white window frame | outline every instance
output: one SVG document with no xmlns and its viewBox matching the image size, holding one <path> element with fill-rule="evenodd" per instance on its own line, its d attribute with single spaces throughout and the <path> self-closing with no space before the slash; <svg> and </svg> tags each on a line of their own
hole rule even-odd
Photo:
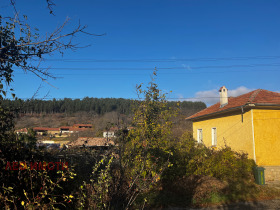
<svg viewBox="0 0 280 210">
<path fill-rule="evenodd" d="M 197 141 L 198 143 L 202 143 L 203 141 L 203 129 L 197 129 Z M 201 133 L 201 139 L 200 136 L 200 131 Z"/>
<path fill-rule="evenodd" d="M 212 146 L 217 146 L 217 129 L 218 128 L 214 127 L 211 129 L 212 133 L 211 131 L 212 135 Z"/>
</svg>

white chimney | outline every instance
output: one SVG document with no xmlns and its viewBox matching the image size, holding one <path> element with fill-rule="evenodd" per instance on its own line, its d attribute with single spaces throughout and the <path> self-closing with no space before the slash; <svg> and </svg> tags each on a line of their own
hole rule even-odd
<svg viewBox="0 0 280 210">
<path fill-rule="evenodd" d="M 224 86 L 223 86 L 219 89 L 220 95 L 220 107 L 223 107 L 228 104 L 228 93 L 227 95 L 228 89 Z"/>
</svg>

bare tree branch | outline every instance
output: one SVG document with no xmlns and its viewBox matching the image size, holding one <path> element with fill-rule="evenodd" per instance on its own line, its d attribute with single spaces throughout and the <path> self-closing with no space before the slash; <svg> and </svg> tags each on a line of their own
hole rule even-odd
<svg viewBox="0 0 280 210">
<path fill-rule="evenodd" d="M 44 35 L 39 33 L 39 29 L 31 27 L 28 23 L 27 16 L 23 15 L 21 19 L 16 8 L 16 0 L 10 0 L 10 1 L 15 13 L 14 17 L 2 17 L 0 14 L 0 95 L 3 88 L 1 88 L 4 81 L 8 87 L 13 80 L 13 72 L 15 71 L 15 67 L 20 68 L 25 72 L 31 72 L 44 82 L 54 87 L 47 80 L 50 78 L 55 79 L 56 77 L 51 74 L 44 68 L 40 68 L 40 64 L 45 55 L 51 55 L 55 52 L 59 52 L 63 55 L 64 51 L 69 49 L 74 51 L 79 48 L 88 47 L 86 46 L 81 46 L 73 42 L 78 34 L 85 34 L 91 36 L 102 36 L 106 34 L 94 34 L 86 31 L 87 26 L 79 24 L 70 32 L 65 33 L 66 29 L 66 25 L 70 22 L 70 18 L 68 18 L 52 32 Z M 54 0 L 46 0 L 50 14 L 53 14 Z"/>
</svg>

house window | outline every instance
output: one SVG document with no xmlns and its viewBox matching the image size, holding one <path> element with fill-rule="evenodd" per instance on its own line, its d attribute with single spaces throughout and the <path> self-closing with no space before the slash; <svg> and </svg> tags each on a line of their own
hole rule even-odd
<svg viewBox="0 0 280 210">
<path fill-rule="evenodd" d="M 198 129 L 197 132 L 197 139 L 198 143 L 202 143 L 203 139 L 203 134 L 202 136 L 203 132 L 202 134 L 202 129 Z"/>
<path fill-rule="evenodd" d="M 216 128 L 212 128 L 212 146 L 216 146 L 217 144 L 217 129 Z"/>
</svg>

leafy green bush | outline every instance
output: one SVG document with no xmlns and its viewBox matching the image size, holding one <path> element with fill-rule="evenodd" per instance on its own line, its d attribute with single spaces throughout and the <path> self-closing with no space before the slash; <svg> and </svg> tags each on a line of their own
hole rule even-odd
<svg viewBox="0 0 280 210">
<path fill-rule="evenodd" d="M 225 146 L 219 149 L 211 148 L 207 147 L 203 144 L 199 144 L 193 139 L 191 134 L 187 132 L 174 144 L 172 150 L 174 155 L 170 159 L 173 166 L 167 170 L 165 174 L 165 178 L 171 180 L 177 177 L 196 175 L 212 176 L 218 179 L 226 181 L 239 179 L 248 180 L 252 179 L 252 170 L 255 165 L 255 161 L 248 159 L 248 155 L 246 153 L 233 151 L 229 146 Z"/>
<path fill-rule="evenodd" d="M 246 179 L 250 180 L 252 177 L 252 170 L 255 165 L 254 161 L 249 159 L 246 153 L 244 153 L 233 151 L 229 146 L 225 146 L 219 150 L 207 148 L 203 148 L 197 149 L 203 152 L 194 155 L 192 159 L 187 163 L 187 168 L 186 173 L 187 175 L 194 174 L 199 175 L 203 175 L 215 177 L 221 180 L 230 181 L 235 180 Z"/>
<path fill-rule="evenodd" d="M 160 202 L 167 205 L 174 205 L 174 201 L 183 206 L 211 202 L 215 200 L 237 200 L 247 198 L 253 199 L 256 194 L 254 193 L 256 189 L 253 179 L 253 168 L 255 164 L 254 160 L 248 159 L 248 154 L 234 151 L 228 146 L 219 149 L 209 148 L 202 144 L 198 144 L 192 137 L 192 133 L 186 132 L 182 137 L 175 142 L 172 147 L 173 156 L 170 157 L 170 162 L 173 166 L 164 171 L 161 182 L 162 186 L 162 190 L 158 194 L 158 199 L 162 199 Z"/>
</svg>

